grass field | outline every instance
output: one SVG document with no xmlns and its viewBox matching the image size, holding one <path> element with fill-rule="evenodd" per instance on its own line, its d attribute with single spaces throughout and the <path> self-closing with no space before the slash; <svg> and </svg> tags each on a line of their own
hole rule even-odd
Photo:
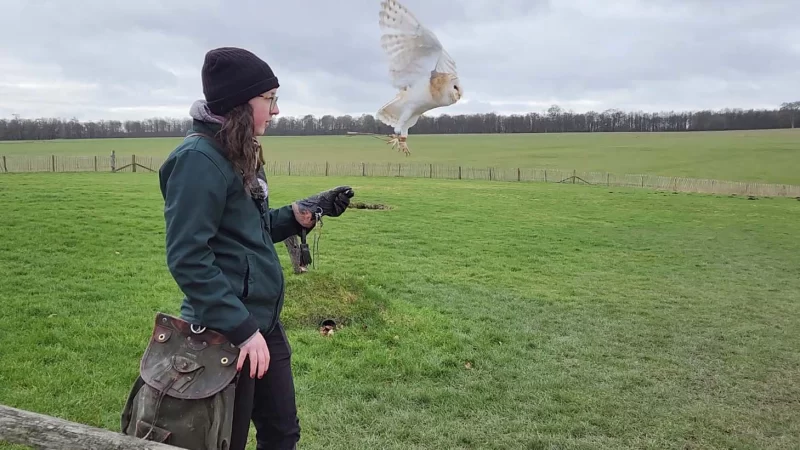
<svg viewBox="0 0 800 450">
<path fill-rule="evenodd" d="M 609 172 L 619 174 L 643 174 L 771 183 L 800 184 L 800 130 L 776 130 L 770 131 L 693 132 L 687 133 L 502 134 L 498 135 L 413 135 L 408 138 L 413 154 L 407 158 L 372 137 L 263 137 L 268 159 L 283 161 L 380 162 L 392 161 L 434 163 L 504 168 L 527 167 Z M 113 149 L 119 155 L 164 156 L 179 142 L 179 138 L 148 139 L 70 140 L 30 142 L 0 142 L 0 155 L 89 155 L 108 156 Z"/>
<path fill-rule="evenodd" d="M 291 275 L 285 249 L 280 248 L 288 279 L 288 298 L 284 315 L 293 349 L 303 449 L 625 449 L 796 449 L 800 444 L 800 241 L 796 238 L 800 204 L 796 199 L 748 199 L 585 186 L 438 180 L 272 177 L 271 190 L 274 206 L 340 183 L 351 183 L 360 201 L 391 205 L 390 211 L 353 210 L 323 225 L 318 268 L 302 276 Z M 155 174 L 11 174 L 0 177 L 0 304 L 4 305 L 0 328 L 0 403 L 115 430 L 156 312 L 178 313 L 179 294 L 164 265 L 162 209 Z M 319 318 L 328 316 L 344 319 L 349 326 L 326 339 L 314 328 Z"/>
</svg>

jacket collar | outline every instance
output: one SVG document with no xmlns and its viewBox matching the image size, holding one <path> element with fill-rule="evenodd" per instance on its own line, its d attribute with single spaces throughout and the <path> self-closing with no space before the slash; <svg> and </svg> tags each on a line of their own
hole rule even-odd
<svg viewBox="0 0 800 450">
<path fill-rule="evenodd" d="M 193 132 L 197 132 L 207 134 L 211 136 L 216 136 L 221 129 L 222 125 L 218 123 L 203 121 L 197 119 L 193 119 L 191 129 L 187 133 L 187 135 Z"/>
</svg>

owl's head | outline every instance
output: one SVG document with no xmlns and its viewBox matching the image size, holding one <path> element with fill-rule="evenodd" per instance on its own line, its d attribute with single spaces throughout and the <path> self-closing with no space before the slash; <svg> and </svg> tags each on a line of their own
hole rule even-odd
<svg viewBox="0 0 800 450">
<path fill-rule="evenodd" d="M 463 94 L 463 89 L 460 82 L 458 76 L 454 75 L 448 74 L 448 78 L 445 89 L 445 93 L 452 103 L 453 104 L 457 102 L 462 98 Z"/>
<path fill-rule="evenodd" d="M 458 77 L 459 76 L 449 73 L 436 73 L 431 79 L 431 95 L 439 102 L 441 106 L 446 106 L 454 104 L 462 98 L 463 94 L 463 89 Z"/>
</svg>

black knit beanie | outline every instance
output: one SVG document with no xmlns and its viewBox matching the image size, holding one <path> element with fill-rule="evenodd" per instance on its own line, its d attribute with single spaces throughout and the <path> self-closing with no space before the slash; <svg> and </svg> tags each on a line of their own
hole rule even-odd
<svg viewBox="0 0 800 450">
<path fill-rule="evenodd" d="M 249 51 L 240 48 L 228 47 L 222 47 L 210 50 L 206 54 L 201 73 L 202 77 L 203 91 L 209 108 L 212 113 L 219 115 L 224 115 L 235 107 L 266 91 L 279 87 L 278 80 L 268 64 Z"/>
</svg>

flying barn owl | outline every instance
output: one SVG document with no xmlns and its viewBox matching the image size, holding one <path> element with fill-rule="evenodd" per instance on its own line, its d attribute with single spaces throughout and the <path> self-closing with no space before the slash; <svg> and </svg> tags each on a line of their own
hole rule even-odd
<svg viewBox="0 0 800 450">
<path fill-rule="evenodd" d="M 395 0 L 382 0 L 379 15 L 379 23 L 382 34 L 380 40 L 381 46 L 389 57 L 389 72 L 392 85 L 399 90 L 395 98 L 381 107 L 375 115 L 379 120 L 393 128 L 394 133 L 388 143 L 409 155 L 410 151 L 407 144 L 408 131 L 423 113 L 435 108 L 453 105 L 461 99 L 463 92 L 458 76 L 455 62 L 432 32 L 421 24 L 409 10 Z"/>
</svg>

